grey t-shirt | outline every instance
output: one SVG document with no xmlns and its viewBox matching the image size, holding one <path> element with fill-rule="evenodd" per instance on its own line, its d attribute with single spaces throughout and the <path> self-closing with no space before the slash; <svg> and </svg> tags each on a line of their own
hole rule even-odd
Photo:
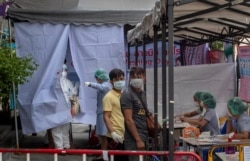
<svg viewBox="0 0 250 161">
<path fill-rule="evenodd" d="M 199 114 L 202 119 L 206 111 L 206 109 L 204 108 L 199 107 L 196 111 L 195 109 L 196 113 L 198 113 Z"/>
<path fill-rule="evenodd" d="M 238 121 L 237 120 L 236 129 L 237 133 L 242 133 L 244 131 L 248 131 L 249 133 L 248 137 L 250 140 L 250 118 L 246 113 L 242 113 L 244 114 L 241 114 Z"/>
<path fill-rule="evenodd" d="M 220 134 L 220 130 L 218 125 L 218 121 L 216 113 L 217 112 L 213 109 L 207 109 L 204 115 L 203 119 L 204 119 L 208 121 L 207 124 L 202 127 L 201 128 L 201 132 L 207 131 L 211 131 L 211 135 L 218 135 Z"/>
<path fill-rule="evenodd" d="M 141 97 L 144 104 L 142 103 L 136 93 L 133 92 L 132 89 L 126 89 L 122 94 L 120 98 L 120 100 L 121 108 L 124 109 L 132 108 L 132 115 L 135 125 L 142 140 L 147 141 L 148 132 L 147 129 L 146 115 L 146 111 L 143 105 L 147 105 L 146 100 L 146 95 L 144 91 L 143 91 L 139 94 Z M 125 140 L 133 140 L 133 136 L 130 133 L 125 123 Z"/>
</svg>

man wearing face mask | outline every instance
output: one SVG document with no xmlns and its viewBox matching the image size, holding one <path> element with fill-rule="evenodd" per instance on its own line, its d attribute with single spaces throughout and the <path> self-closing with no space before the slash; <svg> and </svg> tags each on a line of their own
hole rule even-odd
<svg viewBox="0 0 250 161">
<path fill-rule="evenodd" d="M 55 148 L 58 149 L 69 149 L 70 147 L 70 138 L 69 133 L 70 127 L 70 123 L 66 123 L 66 124 L 58 126 L 59 127 L 52 128 L 52 135 L 54 143 Z M 77 94 L 77 87 L 74 87 L 72 83 L 68 78 L 67 80 L 67 73 L 68 69 L 65 63 L 63 66 L 60 79 L 60 83 L 62 90 L 64 94 L 65 99 L 69 108 L 69 113 L 70 111 L 71 104 L 70 101 L 70 97 Z"/>
<path fill-rule="evenodd" d="M 120 102 L 120 98 L 122 91 L 125 87 L 125 85 L 124 72 L 121 70 L 116 68 L 111 70 L 109 74 L 110 82 L 112 85 L 112 89 L 104 96 L 103 101 L 104 120 L 108 131 L 107 135 L 109 144 L 113 141 L 117 143 L 113 150 L 124 150 L 124 144 L 123 144 L 125 128 L 124 127 L 124 119 L 123 115 L 121 111 Z M 115 161 L 127 161 L 127 157 L 125 156 L 116 155 L 114 158 Z"/>
<path fill-rule="evenodd" d="M 125 149 L 128 150 L 146 150 L 147 148 L 148 135 L 146 117 L 146 112 L 145 108 L 147 108 L 146 94 L 143 90 L 143 86 L 145 81 L 145 71 L 143 68 L 139 67 L 132 67 L 130 70 L 129 77 L 130 75 L 129 82 L 129 87 L 122 93 L 121 98 L 120 98 L 122 111 L 124 116 L 125 124 L 125 136 L 124 140 Z M 129 155 L 129 161 L 138 161 L 140 157 L 131 155 L 130 157 Z"/>
</svg>

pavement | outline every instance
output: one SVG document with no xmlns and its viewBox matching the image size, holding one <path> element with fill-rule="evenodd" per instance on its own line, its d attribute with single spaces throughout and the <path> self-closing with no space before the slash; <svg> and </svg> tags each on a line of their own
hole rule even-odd
<svg viewBox="0 0 250 161">
<path fill-rule="evenodd" d="M 27 134 L 22 134 L 21 130 L 18 131 L 19 148 L 22 149 L 48 149 L 48 143 L 46 138 L 46 132 L 42 132 L 35 134 L 37 135 Z M 72 124 L 72 128 L 73 142 L 76 149 L 90 149 L 88 144 L 89 136 L 89 125 L 79 124 Z M 12 129 L 10 125 L 0 125 L 0 148 L 13 148 L 17 149 L 18 145 L 16 141 L 16 131 Z M 22 161 L 26 161 L 26 154 L 2 153 L 2 160 L 0 155 L 0 161 Z M 54 160 L 54 155 L 52 154 L 30 154 L 30 160 L 33 161 L 50 161 Z M 82 160 L 82 155 L 71 155 L 67 154 L 63 156 L 59 155 L 58 156 L 58 161 L 78 161 Z M 87 161 L 91 161 L 96 156 L 87 156 Z M 92 129 L 93 131 L 93 127 L 92 125 Z"/>
</svg>

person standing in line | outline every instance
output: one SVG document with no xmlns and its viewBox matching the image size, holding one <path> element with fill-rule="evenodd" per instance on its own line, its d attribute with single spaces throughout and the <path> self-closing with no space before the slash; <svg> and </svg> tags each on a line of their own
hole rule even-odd
<svg viewBox="0 0 250 161">
<path fill-rule="evenodd" d="M 147 115 L 146 111 L 147 105 L 146 94 L 144 90 L 143 92 L 143 86 L 146 79 L 145 76 L 145 70 L 141 67 L 132 67 L 130 70 L 129 77 L 130 75 L 129 82 L 129 86 L 122 94 L 120 100 L 122 111 L 124 116 L 125 124 L 125 136 L 124 140 L 125 149 L 128 150 L 147 150 L 148 136 L 147 123 L 146 119 Z M 134 155 L 130 155 L 132 156 L 129 156 L 129 161 L 138 161 L 139 157 Z"/>
<path fill-rule="evenodd" d="M 103 101 L 104 120 L 108 131 L 107 135 L 109 144 L 113 141 L 117 143 L 115 148 L 112 150 L 124 150 L 124 144 L 123 144 L 125 128 L 124 127 L 124 118 L 121 109 L 120 102 L 120 98 L 122 91 L 123 90 L 125 86 L 124 73 L 122 70 L 116 68 L 111 70 L 109 74 L 110 82 L 112 85 L 112 89 L 104 96 Z M 126 156 L 115 155 L 114 158 L 115 161 L 127 161 L 127 160 Z"/>
<path fill-rule="evenodd" d="M 235 139 L 250 139 L 250 117 L 246 114 L 247 108 L 248 110 L 247 104 L 237 97 L 233 97 L 235 98 L 230 99 L 227 104 L 228 111 L 228 115 L 230 116 L 227 121 L 227 133 L 233 132 L 237 133 L 235 135 Z M 236 122 L 236 125 L 234 129 L 233 125 L 233 118 L 235 118 Z"/>
<path fill-rule="evenodd" d="M 103 104 L 102 102 L 103 98 L 106 94 L 111 88 L 111 86 L 109 82 L 109 77 L 105 70 L 100 68 L 95 71 L 95 78 L 97 82 L 98 83 L 92 82 L 84 82 L 84 84 L 85 86 L 93 88 L 97 90 L 97 106 L 96 115 L 97 113 L 96 122 L 96 134 L 98 135 L 101 142 L 101 149 L 103 150 L 107 150 L 107 137 L 106 139 L 107 130 L 106 126 L 104 122 L 103 113 Z M 92 161 L 96 161 L 103 160 L 103 156 L 101 154 L 101 156 L 97 158 L 92 160 Z"/>
<path fill-rule="evenodd" d="M 70 123 L 66 123 L 66 124 L 55 127 L 51 129 L 52 137 L 53 137 L 54 145 L 56 149 L 69 149 L 70 147 L 70 133 L 69 135 L 70 127 Z M 67 80 L 67 73 L 68 69 L 66 64 L 63 64 L 63 67 L 60 79 L 60 84 L 69 109 L 69 113 L 71 107 L 70 98 L 75 95 L 77 95 L 77 87 L 74 87 L 72 83 L 68 78 Z"/>
</svg>

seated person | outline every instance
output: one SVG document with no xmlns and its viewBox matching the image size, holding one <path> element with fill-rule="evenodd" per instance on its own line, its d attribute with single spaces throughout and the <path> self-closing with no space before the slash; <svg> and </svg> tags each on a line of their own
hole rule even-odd
<svg viewBox="0 0 250 161">
<path fill-rule="evenodd" d="M 194 93 L 193 98 L 195 107 L 198 107 L 196 110 L 189 112 L 179 115 L 175 116 L 176 118 L 179 117 L 193 117 L 199 115 L 201 116 L 198 118 L 200 120 L 203 116 L 205 112 L 205 109 L 200 105 L 201 101 L 201 94 L 205 92 L 199 91 L 198 91 Z"/>
<path fill-rule="evenodd" d="M 234 138 L 239 139 L 250 139 L 250 116 L 247 115 L 246 112 L 248 108 L 246 103 L 241 100 L 241 99 L 237 97 L 233 97 L 235 98 L 230 99 L 227 104 L 228 112 L 229 118 L 228 116 L 227 125 L 227 133 L 234 132 L 236 133 L 234 137 Z M 234 128 L 233 123 L 233 118 L 235 118 L 236 122 L 235 121 L 236 125 Z"/>
<path fill-rule="evenodd" d="M 182 116 L 181 119 L 182 121 L 187 122 L 191 124 L 196 125 L 199 127 L 201 132 L 210 131 L 211 133 L 211 135 L 218 135 L 220 134 L 220 130 L 218 124 L 218 120 L 217 115 L 215 110 L 216 106 L 216 101 L 213 95 L 207 92 L 205 92 L 201 94 L 201 101 L 200 105 L 204 108 L 206 109 L 206 111 L 204 115 L 200 120 L 194 119 L 193 119 L 186 117 Z"/>
</svg>

